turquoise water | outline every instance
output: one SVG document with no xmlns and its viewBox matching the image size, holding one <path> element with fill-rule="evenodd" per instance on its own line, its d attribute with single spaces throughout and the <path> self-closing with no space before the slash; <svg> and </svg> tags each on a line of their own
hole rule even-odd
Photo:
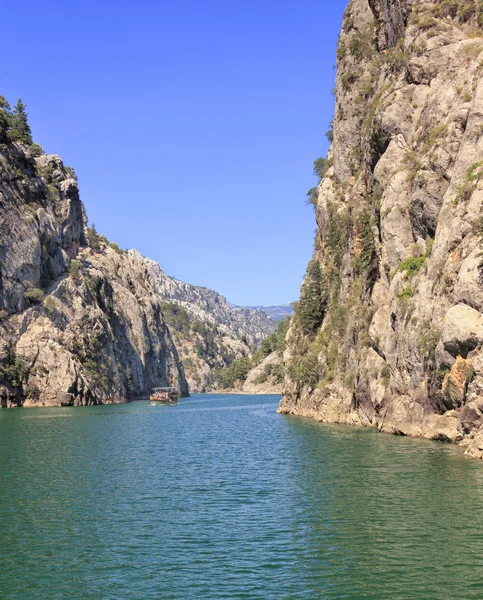
<svg viewBox="0 0 483 600">
<path fill-rule="evenodd" d="M 460 450 L 445 444 L 380 435 L 370 430 L 318 424 L 307 420 L 276 415 L 277 396 L 204 396 L 182 399 L 177 407 L 150 406 L 148 401 L 116 406 L 52 409 L 0 410 L 0 598 L 10 600 L 259 599 L 483 599 L 483 464 L 466 460 Z"/>
</svg>

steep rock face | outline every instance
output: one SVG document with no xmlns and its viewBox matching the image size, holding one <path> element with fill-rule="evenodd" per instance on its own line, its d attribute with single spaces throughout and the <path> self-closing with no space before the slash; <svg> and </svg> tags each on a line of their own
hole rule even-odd
<svg viewBox="0 0 483 600">
<path fill-rule="evenodd" d="M 0 147 L 0 397 L 0 406 L 82 404 L 123 401 L 131 397 L 147 394 L 152 386 L 173 383 L 186 395 L 188 390 L 182 366 L 159 305 L 160 300 L 141 265 L 131 253 L 123 253 L 106 242 L 96 243 L 96 250 L 88 246 L 85 214 L 73 172 L 55 155 L 32 156 L 29 147 L 4 140 Z"/>
<path fill-rule="evenodd" d="M 339 43 L 333 139 L 325 174 L 319 185 L 316 212 L 318 227 L 314 256 L 301 291 L 301 301 L 287 338 L 285 395 L 279 411 L 312 416 L 321 420 L 372 425 L 383 431 L 470 443 L 469 453 L 480 456 L 481 392 L 483 385 L 483 361 L 481 324 L 483 318 L 482 241 L 481 213 L 483 197 L 483 33 L 477 28 L 483 21 L 483 12 L 478 2 L 379 0 L 352 0 L 346 11 Z"/>
<path fill-rule="evenodd" d="M 25 307 L 24 293 L 29 287 L 34 288 L 45 286 L 66 271 L 71 258 L 75 257 L 81 244 L 86 244 L 84 233 L 86 218 L 83 206 L 80 200 L 76 181 L 65 168 L 60 158 L 56 155 L 32 157 L 28 149 L 12 143 L 0 144 L 0 308 L 9 313 L 20 311 Z"/>
<path fill-rule="evenodd" d="M 189 391 L 208 391 L 217 386 L 215 374 L 236 360 L 251 356 L 256 346 L 277 326 L 264 311 L 234 307 L 213 290 L 186 284 L 166 275 L 157 263 L 132 250 L 124 252 L 105 238 L 89 231 L 74 172 L 56 155 L 38 155 L 33 146 L 14 143 L 4 136 L 0 149 L 0 400 L 1 406 L 30 405 L 86 404 L 120 401 L 147 394 L 152 387 L 174 383 L 185 396 Z"/>
<path fill-rule="evenodd" d="M 160 306 L 183 363 L 189 388 L 193 392 L 207 392 L 217 388 L 218 384 L 216 377 L 217 371 L 225 368 L 234 361 L 251 356 L 254 349 L 266 335 L 272 331 L 276 325 L 264 312 L 257 310 L 250 310 L 232 307 L 223 296 L 210 289 L 187 284 L 166 275 L 156 262 L 145 258 L 135 251 L 129 251 L 132 260 L 136 262 L 136 270 L 144 273 L 160 302 Z"/>
</svg>

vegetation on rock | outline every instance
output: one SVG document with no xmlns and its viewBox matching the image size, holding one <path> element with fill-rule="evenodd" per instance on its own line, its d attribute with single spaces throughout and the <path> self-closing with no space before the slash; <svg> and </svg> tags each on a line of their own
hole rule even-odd
<svg viewBox="0 0 483 600">
<path fill-rule="evenodd" d="M 323 171 L 323 181 L 307 195 L 318 211 L 314 254 L 301 289 L 301 297 L 287 337 L 285 395 L 279 410 L 330 420 L 377 426 L 382 430 L 459 441 L 469 426 L 460 414 L 446 413 L 457 395 L 457 411 L 469 405 L 476 420 L 483 418 L 476 401 L 483 383 L 481 344 L 483 336 L 475 323 L 483 323 L 482 267 L 481 254 L 483 157 L 481 147 L 483 123 L 477 100 L 482 79 L 483 2 L 476 0 L 348 3 L 338 43 L 335 113 L 329 153 L 332 169 Z M 468 379 L 455 369 L 448 392 L 442 383 L 460 354 L 463 361 L 470 360 L 473 371 Z M 458 323 L 452 323 L 451 311 L 458 307 Z M 470 454 L 482 456 L 483 451 L 473 446 Z"/>
</svg>

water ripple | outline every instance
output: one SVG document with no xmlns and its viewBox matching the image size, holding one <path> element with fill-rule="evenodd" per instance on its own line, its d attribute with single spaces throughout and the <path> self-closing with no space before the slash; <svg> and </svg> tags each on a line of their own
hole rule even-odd
<svg viewBox="0 0 483 600">
<path fill-rule="evenodd" d="M 483 465 L 464 460 L 461 450 L 443 444 L 379 435 L 372 431 L 325 425 L 275 414 L 278 397 L 199 396 L 181 401 L 177 407 L 150 407 L 148 402 L 103 407 L 0 411 L 0 537 L 1 543 L 0 598 L 10 600 L 221 599 L 273 600 L 322 599 L 474 599 L 483 597 Z"/>
</svg>

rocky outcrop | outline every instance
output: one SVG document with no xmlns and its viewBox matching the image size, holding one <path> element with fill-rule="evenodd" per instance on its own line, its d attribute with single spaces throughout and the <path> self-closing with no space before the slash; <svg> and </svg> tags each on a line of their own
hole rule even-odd
<svg viewBox="0 0 483 600">
<path fill-rule="evenodd" d="M 285 393 L 279 412 L 308 415 L 322 420 L 371 426 L 387 432 L 460 442 L 467 445 L 470 456 L 481 456 L 481 408 L 479 399 L 483 390 L 483 280 L 481 211 L 483 198 L 483 35 L 477 25 L 483 20 L 483 11 L 477 2 L 402 0 L 352 0 L 346 10 L 337 52 L 336 103 L 332 143 L 316 199 L 317 232 L 314 255 L 301 291 L 301 300 L 287 337 Z"/>
<path fill-rule="evenodd" d="M 64 165 L 59 156 L 42 154 L 39 145 L 13 142 L 2 128 L 0 155 L 0 406 L 71 405 L 116 402 L 147 395 L 152 387 L 174 383 L 185 396 L 189 391 L 205 391 L 216 386 L 214 372 L 250 355 L 276 325 L 264 311 L 231 306 L 224 297 L 209 289 L 186 284 L 166 275 L 156 262 L 144 257 L 135 250 L 123 251 L 88 226 L 73 169 Z M 10 117 L 1 105 L 0 125 L 4 128 Z"/>
<path fill-rule="evenodd" d="M 153 386 L 167 384 L 171 381 L 186 395 L 188 391 L 182 365 L 159 305 L 159 300 L 136 253 L 124 253 L 95 234 L 94 243 L 89 242 L 84 208 L 80 200 L 75 174 L 55 155 L 33 156 L 29 147 L 6 140 L 0 147 L 0 233 L 1 239 L 0 276 L 0 402 L 2 406 L 23 405 L 74 405 L 124 401 L 148 393 Z"/>
<path fill-rule="evenodd" d="M 241 393 L 248 394 L 278 394 L 282 393 L 282 380 L 281 376 L 283 368 L 283 359 L 281 353 L 277 352 L 273 352 L 267 356 L 264 360 L 249 372 L 246 379 L 241 387 Z"/>
</svg>

